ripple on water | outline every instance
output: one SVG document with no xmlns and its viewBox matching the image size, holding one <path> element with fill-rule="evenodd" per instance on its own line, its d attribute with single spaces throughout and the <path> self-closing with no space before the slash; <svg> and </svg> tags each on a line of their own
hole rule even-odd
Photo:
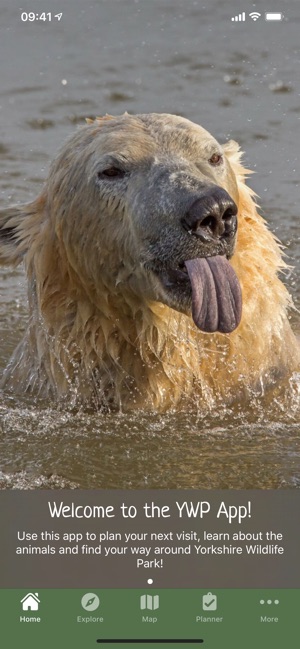
<svg viewBox="0 0 300 649">
<path fill-rule="evenodd" d="M 19 400 L 3 398 L 0 413 L 0 449 L 1 461 L 0 488 L 7 488 L 177 488 L 294 488 L 300 485 L 299 395 L 290 393 L 290 397 L 267 404 L 265 399 L 255 398 L 250 406 L 223 407 L 209 414 L 177 412 L 163 414 L 129 413 L 104 414 L 87 412 L 82 409 L 69 411 Z"/>
</svg>

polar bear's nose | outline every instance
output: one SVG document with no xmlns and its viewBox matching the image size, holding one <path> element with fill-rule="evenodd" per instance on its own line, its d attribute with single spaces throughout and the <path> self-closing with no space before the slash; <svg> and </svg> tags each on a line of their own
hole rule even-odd
<svg viewBox="0 0 300 649">
<path fill-rule="evenodd" d="M 204 241 L 211 241 L 212 238 L 229 238 L 235 236 L 237 229 L 237 207 L 235 203 L 224 189 L 217 187 L 212 187 L 195 200 L 181 219 L 181 223 L 184 228 Z"/>
</svg>

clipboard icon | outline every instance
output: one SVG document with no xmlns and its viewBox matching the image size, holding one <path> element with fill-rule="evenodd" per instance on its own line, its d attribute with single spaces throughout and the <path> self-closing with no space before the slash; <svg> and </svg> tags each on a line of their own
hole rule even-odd
<svg viewBox="0 0 300 649">
<path fill-rule="evenodd" d="M 208 611 L 213 611 L 217 610 L 217 596 L 212 594 L 213 593 L 209 592 L 207 594 L 203 596 L 202 601 L 202 606 L 203 610 Z"/>
</svg>

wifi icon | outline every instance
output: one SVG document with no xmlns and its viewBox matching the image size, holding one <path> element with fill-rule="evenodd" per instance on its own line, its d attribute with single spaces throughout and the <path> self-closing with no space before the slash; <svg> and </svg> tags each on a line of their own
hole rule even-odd
<svg viewBox="0 0 300 649">
<path fill-rule="evenodd" d="M 257 12 L 253 12 L 248 15 L 250 16 L 253 21 L 257 21 L 261 15 L 261 14 Z"/>
</svg>

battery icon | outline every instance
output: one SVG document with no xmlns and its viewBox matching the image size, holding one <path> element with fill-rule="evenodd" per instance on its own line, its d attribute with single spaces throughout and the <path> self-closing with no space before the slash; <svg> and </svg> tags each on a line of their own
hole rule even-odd
<svg viewBox="0 0 300 649">
<path fill-rule="evenodd" d="M 282 13 L 280 12 L 276 13 L 265 13 L 265 20 L 268 21 L 281 21 L 283 17 Z"/>
</svg>

